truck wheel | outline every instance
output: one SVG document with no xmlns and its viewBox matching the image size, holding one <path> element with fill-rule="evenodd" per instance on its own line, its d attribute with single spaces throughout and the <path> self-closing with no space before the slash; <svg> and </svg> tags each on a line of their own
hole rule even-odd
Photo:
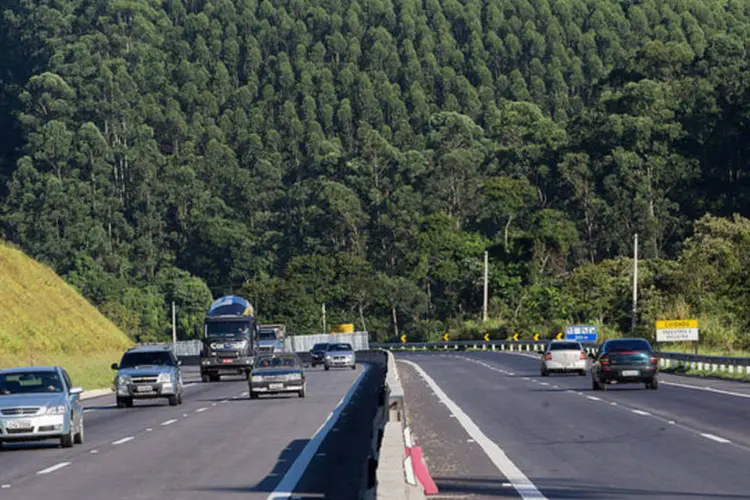
<svg viewBox="0 0 750 500">
<path fill-rule="evenodd" d="M 252 391 L 250 391 L 249 394 L 250 399 L 253 400 L 258 399 L 258 394 L 256 392 Z"/>
<path fill-rule="evenodd" d="M 170 406 L 177 406 L 178 404 L 178 399 L 176 395 L 174 395 L 168 397 L 168 401 Z"/>
<path fill-rule="evenodd" d="M 209 375 L 207 374 L 201 374 L 201 381 L 204 383 L 208 383 L 210 380 Z"/>
<path fill-rule="evenodd" d="M 209 381 L 212 382 L 218 382 L 221 380 L 221 376 L 217 374 L 210 374 L 209 377 Z"/>
<path fill-rule="evenodd" d="M 182 405 L 183 403 L 183 395 L 181 391 L 177 396 L 177 401 L 178 405 Z"/>
</svg>

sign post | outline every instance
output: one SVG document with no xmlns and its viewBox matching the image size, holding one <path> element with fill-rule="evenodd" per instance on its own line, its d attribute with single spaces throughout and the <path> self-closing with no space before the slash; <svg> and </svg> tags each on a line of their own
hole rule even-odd
<svg viewBox="0 0 750 500">
<path fill-rule="evenodd" d="M 575 341 L 592 343 L 597 341 L 598 333 L 598 327 L 594 325 L 572 325 L 570 326 L 565 326 L 565 339 Z"/>
<path fill-rule="evenodd" d="M 656 320 L 656 338 L 657 342 L 671 342 L 690 341 L 695 342 L 696 353 L 697 351 L 697 344 L 699 340 L 698 320 Z"/>
</svg>

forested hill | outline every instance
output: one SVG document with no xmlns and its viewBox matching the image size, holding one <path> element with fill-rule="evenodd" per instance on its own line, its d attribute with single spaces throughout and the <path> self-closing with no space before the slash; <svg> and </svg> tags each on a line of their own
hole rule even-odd
<svg viewBox="0 0 750 500">
<path fill-rule="evenodd" d="M 747 327 L 743 269 L 747 221 L 703 218 L 749 212 L 748 147 L 750 4 L 743 0 L 423 0 L 160 0 L 9 0 L 0 25 L 0 124 L 3 128 L 0 205 L 4 237 L 53 267 L 128 332 L 159 336 L 167 331 L 169 300 L 179 303 L 181 336 L 191 336 L 212 294 L 241 291 L 269 318 L 284 320 L 299 332 L 320 329 L 320 305 L 326 302 L 330 320 L 352 320 L 385 338 L 403 330 L 415 336 L 441 334 L 451 321 L 469 320 L 481 313 L 481 258 L 490 251 L 493 329 L 554 332 L 565 321 L 597 321 L 614 329 L 628 326 L 627 284 L 633 235 L 638 232 L 646 265 L 641 323 L 672 310 L 721 317 L 722 329 Z M 684 278 L 700 274 L 701 264 L 718 261 L 702 281 Z"/>
</svg>

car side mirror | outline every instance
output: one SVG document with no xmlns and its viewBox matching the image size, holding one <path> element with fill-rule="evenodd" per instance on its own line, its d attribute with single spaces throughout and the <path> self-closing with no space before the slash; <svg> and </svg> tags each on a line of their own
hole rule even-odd
<svg viewBox="0 0 750 500">
<path fill-rule="evenodd" d="M 119 368 L 117 363 L 114 363 L 111 365 L 111 369 L 114 370 L 118 370 Z"/>
<path fill-rule="evenodd" d="M 69 392 L 71 395 L 75 395 L 80 394 L 83 392 L 83 388 L 81 387 L 72 387 Z"/>
</svg>

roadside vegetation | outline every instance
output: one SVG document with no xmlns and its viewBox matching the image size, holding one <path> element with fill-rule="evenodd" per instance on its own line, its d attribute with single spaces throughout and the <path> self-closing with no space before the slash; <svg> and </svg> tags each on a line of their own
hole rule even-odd
<svg viewBox="0 0 750 500">
<path fill-rule="evenodd" d="M 34 261 L 15 248 L 0 243 L 0 331 L 0 367 L 7 367 L 31 365 L 61 365 L 68 371 L 74 383 L 88 389 L 112 386 L 113 373 L 110 366 L 113 362 L 117 362 L 125 349 L 132 345 L 131 340 L 84 298 L 47 267 Z"/>
<path fill-rule="evenodd" d="M 253 302 L 263 320 L 285 322 L 293 333 L 320 332 L 323 303 L 330 323 L 353 322 L 378 340 L 413 339 L 465 338 L 554 335 L 569 323 L 597 324 L 605 337 L 629 333 L 633 237 L 639 234 L 641 263 L 638 334 L 652 338 L 655 319 L 699 318 L 706 349 L 750 349 L 750 222 L 734 214 L 750 214 L 750 145 L 748 141 L 750 12 L 741 0 L 535 0 L 367 0 L 176 0 L 170 1 L 10 0 L 0 15 L 0 128 L 0 236 L 52 268 L 133 339 L 164 340 L 169 334 L 171 302 L 178 304 L 178 338 L 194 338 L 211 297 L 238 292 Z M 489 252 L 490 324 L 481 324 L 483 254 Z"/>
</svg>

